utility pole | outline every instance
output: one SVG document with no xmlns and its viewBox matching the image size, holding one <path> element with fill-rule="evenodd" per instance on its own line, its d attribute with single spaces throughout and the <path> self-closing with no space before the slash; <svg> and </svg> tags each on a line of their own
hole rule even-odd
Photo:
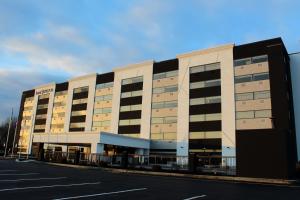
<svg viewBox="0 0 300 200">
<path fill-rule="evenodd" d="M 5 158 L 7 154 L 7 148 L 9 139 L 10 133 L 11 124 L 13 115 L 13 109 L 12 107 L 11 117 L 10 118 L 8 130 L 6 142 L 4 156 Z"/>
<path fill-rule="evenodd" d="M 15 125 L 14 137 L 13 142 L 13 146 L 11 154 L 11 158 L 13 156 L 15 147 L 15 142 L 17 129 L 18 120 Z"/>
</svg>

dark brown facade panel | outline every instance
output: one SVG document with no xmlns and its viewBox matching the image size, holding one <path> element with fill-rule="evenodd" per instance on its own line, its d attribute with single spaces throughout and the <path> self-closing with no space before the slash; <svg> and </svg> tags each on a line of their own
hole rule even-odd
<svg viewBox="0 0 300 200">
<path fill-rule="evenodd" d="M 141 110 L 136 110 L 138 111 L 132 111 L 120 112 L 119 114 L 119 118 L 120 120 L 127 119 L 140 119 L 141 117 Z"/>
<path fill-rule="evenodd" d="M 55 91 L 56 92 L 58 92 L 68 90 L 68 84 L 70 83 L 66 82 L 64 82 L 62 83 L 56 84 Z"/>
<path fill-rule="evenodd" d="M 189 113 L 190 115 L 203 114 L 217 113 L 221 113 L 221 103 L 215 103 L 213 104 L 207 104 L 197 105 L 193 105 L 189 107 Z"/>
<path fill-rule="evenodd" d="M 85 122 L 86 120 L 86 116 L 84 115 L 80 116 L 71 116 L 70 121 L 70 123 L 77 122 Z"/>
<path fill-rule="evenodd" d="M 119 126 L 118 129 L 118 134 L 131 134 L 140 133 L 140 125 L 129 125 L 127 126 Z"/>
<path fill-rule="evenodd" d="M 45 108 L 43 109 L 39 109 L 36 111 L 36 115 L 45 114 L 47 114 L 47 110 L 49 109 Z"/>
<path fill-rule="evenodd" d="M 114 80 L 114 72 L 111 72 L 103 74 L 98 74 L 96 80 L 96 84 L 100 84 L 104 83 L 113 82 Z"/>
<path fill-rule="evenodd" d="M 168 60 L 159 62 L 155 62 L 153 65 L 153 74 L 161 73 L 171 71 L 178 70 L 178 66 L 179 64 L 178 59 L 170 59 L 172 60 Z"/>
<path fill-rule="evenodd" d="M 72 132 L 82 132 L 86 129 L 83 127 L 79 127 L 81 128 L 69 128 L 69 131 Z"/>
<path fill-rule="evenodd" d="M 72 105 L 72 111 L 76 111 L 85 110 L 87 109 L 87 103 L 82 103 L 84 104 L 78 104 Z"/>
<path fill-rule="evenodd" d="M 45 129 L 34 129 L 34 131 L 32 132 L 37 133 L 44 133 L 45 131 Z"/>
<path fill-rule="evenodd" d="M 268 129 L 264 130 L 252 130 L 236 131 L 236 150 L 237 172 L 237 176 L 252 177 L 277 178 L 285 179 L 290 177 L 288 168 L 286 151 L 283 145 L 285 144 L 287 139 L 285 136 L 286 132 L 278 132 L 277 130 Z"/>
<path fill-rule="evenodd" d="M 240 59 L 244 58 L 251 57 L 268 54 L 268 46 L 272 46 L 278 44 L 283 44 L 283 42 L 281 38 L 276 38 L 272 39 L 266 40 L 247 44 L 235 46 L 233 50 L 234 59 Z M 285 52 L 286 52 L 285 48 L 284 51 Z"/>
<path fill-rule="evenodd" d="M 201 72 L 190 74 L 190 82 L 196 82 L 210 80 L 219 79 L 221 78 L 220 69 L 215 70 L 202 72 Z"/>
<path fill-rule="evenodd" d="M 86 92 L 74 93 L 73 96 L 73 100 L 80 99 L 88 98 L 88 91 L 84 91 Z"/>
<path fill-rule="evenodd" d="M 136 91 L 144 89 L 143 88 L 143 82 L 138 82 L 136 83 L 129 84 L 123 85 L 121 86 L 121 90 L 122 94 L 124 92 Z"/>
<path fill-rule="evenodd" d="M 222 140 L 220 139 L 190 139 L 189 142 L 189 149 L 204 149 L 221 150 L 222 148 Z"/>
<path fill-rule="evenodd" d="M 46 119 L 36 119 L 35 121 L 35 125 L 42 125 L 46 124 Z"/>
<path fill-rule="evenodd" d="M 38 100 L 37 105 L 39 105 L 48 104 L 49 102 L 49 98 L 43 98 L 45 99 L 40 99 Z"/>
<path fill-rule="evenodd" d="M 201 122 L 189 122 L 189 131 L 192 132 L 209 131 L 221 131 L 222 129 L 221 121 L 205 121 Z"/>
<path fill-rule="evenodd" d="M 221 94 L 221 86 L 215 86 L 213 87 L 200 88 L 194 89 L 190 89 L 190 99 L 194 98 L 198 98 L 214 96 L 220 96 Z"/>
<path fill-rule="evenodd" d="M 121 98 L 120 101 L 120 106 L 133 105 L 142 104 L 142 96 L 137 96 L 135 97 Z"/>
</svg>

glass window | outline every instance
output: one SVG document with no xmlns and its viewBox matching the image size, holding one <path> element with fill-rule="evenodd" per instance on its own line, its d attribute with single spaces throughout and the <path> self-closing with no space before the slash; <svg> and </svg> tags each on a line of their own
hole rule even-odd
<svg viewBox="0 0 300 200">
<path fill-rule="evenodd" d="M 87 100 L 87 98 L 83 99 L 79 99 L 73 100 L 72 104 L 75 105 L 76 104 L 80 104 L 87 103 L 88 98 Z"/>
<path fill-rule="evenodd" d="M 177 107 L 177 101 L 168 101 L 170 102 L 165 102 L 164 108 L 165 107 L 166 108 L 170 108 Z"/>
<path fill-rule="evenodd" d="M 205 81 L 205 87 L 207 87 L 220 86 L 221 84 L 221 80 L 220 79 L 218 80 L 213 80 Z"/>
<path fill-rule="evenodd" d="M 110 126 L 110 120 L 106 120 L 108 121 L 102 121 L 102 124 L 100 125 L 105 126 Z"/>
<path fill-rule="evenodd" d="M 198 105 L 205 104 L 205 98 L 197 98 L 193 99 L 190 99 L 190 105 Z"/>
<path fill-rule="evenodd" d="M 152 103 L 152 109 L 157 109 L 164 108 L 164 102 L 154 102 L 156 103 Z"/>
<path fill-rule="evenodd" d="M 103 108 L 102 113 L 103 111 L 103 114 L 107 113 L 111 113 L 111 108 Z"/>
<path fill-rule="evenodd" d="M 236 119 L 249 119 L 254 118 L 254 111 L 245 111 L 241 112 L 236 112 Z"/>
<path fill-rule="evenodd" d="M 103 95 L 103 100 L 107 101 L 108 100 L 112 100 L 112 95 L 105 95 L 104 97 Z"/>
<path fill-rule="evenodd" d="M 263 55 L 261 56 L 257 56 L 252 58 L 252 63 L 256 63 L 267 62 L 268 60 L 268 56 L 267 55 Z"/>
<path fill-rule="evenodd" d="M 76 88 L 74 90 L 74 94 L 75 93 L 88 92 L 88 88 L 89 90 L 88 86 L 84 87 Z"/>
<path fill-rule="evenodd" d="M 236 96 L 236 101 L 242 101 L 249 100 L 253 100 L 253 93 L 251 92 L 249 93 L 242 93 L 234 95 Z"/>
<path fill-rule="evenodd" d="M 79 116 L 86 115 L 86 110 L 81 110 L 83 111 L 73 111 L 71 112 L 71 116 Z"/>
<path fill-rule="evenodd" d="M 199 66 L 191 67 L 190 70 L 191 75 L 193 73 L 204 72 L 205 71 L 205 67 L 203 64 L 202 66 Z"/>
<path fill-rule="evenodd" d="M 123 92 L 125 93 L 121 93 L 121 98 L 124 98 L 131 97 L 131 92 Z"/>
<path fill-rule="evenodd" d="M 270 98 L 270 91 L 261 91 L 257 92 L 254 92 L 254 99 L 265 99 Z"/>
<path fill-rule="evenodd" d="M 212 114 L 206 114 L 206 115 L 205 118 L 206 116 L 206 121 L 216 121 L 221 120 L 221 114 L 219 113 L 216 113 Z"/>
<path fill-rule="evenodd" d="M 82 122 L 78 123 L 70 123 L 70 128 L 80 128 L 85 127 L 85 122 Z"/>
<path fill-rule="evenodd" d="M 140 123 L 140 119 L 130 119 L 132 120 L 128 120 L 130 121 L 130 125 L 139 125 Z"/>
<path fill-rule="evenodd" d="M 196 82 L 190 83 L 190 89 L 202 88 L 205 87 L 205 82 L 203 81 L 199 82 Z"/>
<path fill-rule="evenodd" d="M 194 122 L 205 121 L 205 115 L 190 115 L 189 119 L 190 117 L 189 121 L 190 119 L 190 122 Z"/>
<path fill-rule="evenodd" d="M 163 124 L 164 122 L 164 118 L 162 117 L 152 117 L 151 122 L 153 124 Z"/>
<path fill-rule="evenodd" d="M 168 86 L 170 87 L 165 87 L 165 92 L 175 92 L 179 89 L 178 88 L 177 86 Z"/>
<path fill-rule="evenodd" d="M 120 112 L 130 111 L 130 109 L 131 111 L 130 106 L 121 106 L 120 108 Z"/>
<path fill-rule="evenodd" d="M 205 65 L 205 71 L 209 71 L 213 70 L 220 69 L 220 63 L 211 63 L 213 64 L 209 64 Z"/>
<path fill-rule="evenodd" d="M 270 118 L 271 116 L 271 110 L 258 110 L 260 111 L 255 111 L 255 117 L 258 118 Z"/>
<path fill-rule="evenodd" d="M 37 109 L 43 109 L 48 108 L 48 104 L 41 104 L 43 105 L 38 105 Z"/>
<path fill-rule="evenodd" d="M 158 88 L 153 88 L 153 94 L 157 94 L 164 93 L 164 88 L 162 87 Z"/>
<path fill-rule="evenodd" d="M 166 77 L 166 74 L 164 73 L 157 73 L 159 74 L 154 74 L 153 76 L 153 80 L 161 79 Z"/>
<path fill-rule="evenodd" d="M 270 79 L 269 78 L 269 74 L 267 73 L 262 73 L 260 74 L 254 74 L 253 77 L 253 81 L 266 80 Z"/>
<path fill-rule="evenodd" d="M 119 125 L 122 125 L 120 126 L 125 125 L 129 125 L 129 120 L 120 120 L 119 123 Z"/>
<path fill-rule="evenodd" d="M 235 77 L 235 83 L 239 83 L 248 82 L 252 81 L 252 75 L 246 75 L 242 76 L 239 76 Z"/>
<path fill-rule="evenodd" d="M 221 96 L 215 96 L 211 97 L 206 97 L 205 99 L 205 103 L 208 104 L 217 103 L 221 103 Z"/>
<path fill-rule="evenodd" d="M 176 71 L 172 71 L 166 72 L 166 77 L 171 77 L 178 76 L 178 70 L 174 70 Z"/>
<path fill-rule="evenodd" d="M 141 104 L 136 104 L 138 105 L 131 105 L 130 108 L 131 111 L 136 110 L 141 110 Z"/>
<path fill-rule="evenodd" d="M 140 91 L 132 91 L 131 97 L 132 95 L 132 97 L 137 96 L 142 96 L 142 90 L 138 90 Z"/>
<path fill-rule="evenodd" d="M 55 93 L 55 97 L 56 96 L 66 95 L 68 91 L 66 90 L 64 91 L 60 91 Z"/>
<path fill-rule="evenodd" d="M 173 123 L 177 123 L 177 117 L 165 117 L 165 120 L 164 120 L 166 124 Z"/>
<path fill-rule="evenodd" d="M 251 64 L 251 58 L 246 58 L 244 59 L 239 59 L 234 61 L 234 66 L 238 66 Z"/>
</svg>

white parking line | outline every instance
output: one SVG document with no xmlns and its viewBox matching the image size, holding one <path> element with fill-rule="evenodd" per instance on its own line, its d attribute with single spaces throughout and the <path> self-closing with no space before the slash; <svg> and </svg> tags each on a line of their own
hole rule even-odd
<svg viewBox="0 0 300 200">
<path fill-rule="evenodd" d="M 0 182 L 12 182 L 27 181 L 31 181 L 46 180 L 55 180 L 64 179 L 68 177 L 58 177 L 50 178 L 44 177 L 46 178 L 36 178 L 20 179 L 14 179 L 0 180 Z"/>
<path fill-rule="evenodd" d="M 201 196 L 196 196 L 184 199 L 182 200 L 193 200 L 194 199 L 206 197 L 206 195 L 199 195 Z"/>
<path fill-rule="evenodd" d="M 12 188 L 0 189 L 0 192 L 10 191 L 19 190 L 34 189 L 48 188 L 59 187 L 67 187 L 76 186 L 89 185 L 93 185 L 100 184 L 100 182 L 94 182 L 90 183 L 83 183 L 73 184 L 59 185 L 61 184 L 56 185 L 52 185 L 38 186 L 27 187 L 19 188 Z"/>
<path fill-rule="evenodd" d="M 148 189 L 146 188 L 137 188 L 137 189 L 121 190 L 122 191 L 108 192 L 95 194 L 85 195 L 78 196 L 68 197 L 53 199 L 56 200 L 61 200 L 74 199 L 85 198 L 90 197 L 101 196 L 113 194 L 123 193 L 132 192 L 144 190 Z"/>
<path fill-rule="evenodd" d="M 0 170 L 0 172 L 14 172 L 19 170 Z"/>
<path fill-rule="evenodd" d="M 22 173 L 24 174 L 21 173 L 19 174 L 0 174 L 0 176 L 14 176 L 12 175 L 16 176 L 20 176 L 31 175 L 35 175 L 40 173 Z"/>
</svg>

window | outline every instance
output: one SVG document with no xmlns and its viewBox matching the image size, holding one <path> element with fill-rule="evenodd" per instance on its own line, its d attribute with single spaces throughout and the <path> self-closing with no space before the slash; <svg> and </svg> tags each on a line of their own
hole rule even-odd
<svg viewBox="0 0 300 200">
<path fill-rule="evenodd" d="M 270 96 L 270 91 L 261 91 L 257 92 L 254 92 L 254 99 L 265 99 L 270 98 L 271 94 Z"/>
<path fill-rule="evenodd" d="M 196 73 L 200 72 L 209 71 L 220 69 L 220 63 L 213 63 L 211 64 L 202 65 L 193 67 L 190 68 L 190 74 Z"/>
<path fill-rule="evenodd" d="M 87 103 L 88 98 L 87 100 L 87 98 L 83 99 L 79 99 L 73 100 L 72 104 L 74 105 L 79 104 Z"/>
<path fill-rule="evenodd" d="M 119 124 L 120 126 L 131 125 L 140 125 L 140 119 L 131 119 L 129 120 L 119 120 Z"/>
<path fill-rule="evenodd" d="M 253 74 L 253 81 L 266 80 L 270 79 L 269 78 L 269 74 L 267 73 L 263 73 L 259 74 Z"/>
<path fill-rule="evenodd" d="M 268 60 L 268 56 L 267 55 L 263 55 L 261 56 L 257 56 L 252 58 L 252 63 L 256 63 L 267 62 Z"/>
<path fill-rule="evenodd" d="M 221 114 L 219 113 L 215 113 L 211 114 L 207 114 L 195 115 L 190 115 L 190 122 L 208 121 L 216 121 L 221 120 Z"/>
<path fill-rule="evenodd" d="M 41 104 L 43 105 L 38 105 L 37 109 L 43 109 L 48 108 L 48 104 Z"/>
<path fill-rule="evenodd" d="M 58 96 L 67 95 L 68 91 L 66 90 L 64 91 L 60 91 L 55 93 L 55 96 Z"/>
<path fill-rule="evenodd" d="M 73 93 L 79 93 L 84 92 L 88 92 L 89 87 L 87 86 L 85 87 L 75 88 Z"/>
<path fill-rule="evenodd" d="M 177 107 L 177 101 L 168 101 L 164 102 L 156 102 L 152 103 L 152 109 L 168 108 L 172 108 Z"/>
<path fill-rule="evenodd" d="M 173 123 L 177 123 L 177 117 L 165 117 L 165 123 L 168 124 Z"/>
<path fill-rule="evenodd" d="M 41 115 L 36 115 L 36 119 L 43 119 L 47 118 L 47 114 L 39 114 Z"/>
<path fill-rule="evenodd" d="M 270 118 L 271 116 L 271 110 L 258 110 L 260 111 L 255 111 L 255 117 L 258 118 Z"/>
<path fill-rule="evenodd" d="M 234 95 L 236 96 L 236 101 L 242 101 L 249 100 L 253 100 L 253 93 L 251 92 L 249 93 L 243 93 Z"/>
<path fill-rule="evenodd" d="M 254 111 L 245 111 L 241 112 L 236 112 L 236 119 L 249 119 L 254 118 Z"/>
<path fill-rule="evenodd" d="M 122 81 L 122 85 L 131 84 L 141 82 L 143 82 L 143 76 L 138 76 L 140 77 L 136 77 L 127 79 L 123 79 Z"/>
<path fill-rule="evenodd" d="M 70 123 L 70 128 L 80 128 L 85 127 L 85 122 L 82 122 L 78 123 Z"/>
<path fill-rule="evenodd" d="M 113 87 L 113 82 L 107 82 L 109 83 L 104 83 L 96 85 L 96 89 L 100 89 L 104 88 Z"/>
<path fill-rule="evenodd" d="M 121 106 L 120 108 L 120 112 L 130 111 L 141 110 L 141 104 L 137 104 L 139 105 L 135 105 Z"/>
<path fill-rule="evenodd" d="M 242 76 L 239 76 L 235 77 L 235 83 L 239 83 L 248 82 L 252 81 L 252 75 L 246 75 Z"/>
<path fill-rule="evenodd" d="M 190 99 L 190 105 L 195 105 L 208 104 L 217 103 L 221 103 L 221 97 L 219 96 L 213 96 L 211 97 L 206 97 L 200 98 Z"/>
<path fill-rule="evenodd" d="M 86 110 L 81 110 L 83 111 L 72 111 L 71 116 L 79 116 L 86 115 Z"/>
<path fill-rule="evenodd" d="M 158 88 L 153 88 L 153 93 L 156 94 L 164 93 L 169 92 L 177 92 L 178 88 L 176 84 L 175 86 L 162 87 Z"/>
<path fill-rule="evenodd" d="M 101 127 L 110 126 L 110 120 L 105 120 L 107 121 L 93 121 L 93 127 Z"/>
<path fill-rule="evenodd" d="M 95 99 L 96 102 L 101 101 L 105 101 L 112 100 L 112 95 L 111 94 L 109 95 L 96 96 Z"/>
<path fill-rule="evenodd" d="M 100 114 L 111 113 L 111 108 L 98 108 L 94 109 L 94 114 Z"/>
<path fill-rule="evenodd" d="M 178 76 L 178 70 L 173 70 L 175 71 L 171 71 L 155 74 L 153 76 L 153 80 L 161 79 L 165 78 Z"/>
</svg>

